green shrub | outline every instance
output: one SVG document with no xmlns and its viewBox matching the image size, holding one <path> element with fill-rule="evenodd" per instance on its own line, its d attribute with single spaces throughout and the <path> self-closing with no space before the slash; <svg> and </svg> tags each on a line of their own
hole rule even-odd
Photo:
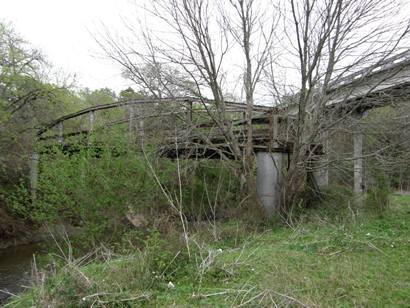
<svg viewBox="0 0 410 308">
<path fill-rule="evenodd" d="M 58 147 L 49 148 L 41 154 L 37 198 L 33 204 L 30 199 L 30 195 L 25 183 L 16 188 L 15 192 L 9 196 L 8 202 L 16 213 L 39 224 L 56 224 L 63 223 L 81 227 L 83 231 L 79 240 L 86 246 L 100 239 L 115 239 L 130 225 L 125 215 L 130 212 L 151 215 L 153 221 L 161 216 L 177 216 L 175 209 L 170 206 L 168 196 L 179 207 L 180 201 L 185 216 L 189 220 L 203 220 L 219 215 L 236 204 L 237 180 L 221 162 L 213 160 L 180 160 L 178 169 L 176 161 L 158 157 L 148 145 L 145 156 L 138 148 L 132 146 L 120 136 L 116 139 L 114 134 L 104 136 L 104 143 L 94 137 L 92 147 L 80 143 L 72 145 L 71 152 Z M 158 181 L 167 193 L 167 198 L 159 185 Z M 153 169 L 158 180 L 154 176 Z"/>
<path fill-rule="evenodd" d="M 380 172 L 375 175 L 375 185 L 368 191 L 367 196 L 365 202 L 366 207 L 371 210 L 375 210 L 378 212 L 382 212 L 386 210 L 389 206 L 390 202 L 391 189 L 387 177 L 382 173 Z"/>
<path fill-rule="evenodd" d="M 31 199 L 30 192 L 25 182 L 21 181 L 18 185 L 9 191 L 1 191 L 1 193 L 6 202 L 8 209 L 13 212 L 16 216 L 26 218 L 30 218 L 31 213 L 30 200 Z"/>
<path fill-rule="evenodd" d="M 343 185 L 333 184 L 322 191 L 322 200 L 317 200 L 313 207 L 307 208 L 301 206 L 293 214 L 302 222 L 313 221 L 317 222 L 318 221 L 341 222 L 352 220 L 352 215 L 354 200 L 354 195 L 351 188 Z"/>
<path fill-rule="evenodd" d="M 100 148 L 97 156 L 94 149 L 81 149 L 79 153 L 71 155 L 60 152 L 55 154 L 42 157 L 38 197 L 35 204 L 34 218 L 40 222 L 50 222 L 63 221 L 83 226 L 87 238 L 97 238 L 104 234 L 108 235 L 117 231 L 122 227 L 126 211 L 136 211 L 158 204 L 164 204 L 163 196 L 159 192 L 158 188 L 143 157 L 131 151 L 120 156 L 114 156 L 109 145 Z M 161 169 L 164 180 L 169 178 L 170 169 L 165 167 Z M 119 144 L 117 151 L 121 149 Z"/>
</svg>

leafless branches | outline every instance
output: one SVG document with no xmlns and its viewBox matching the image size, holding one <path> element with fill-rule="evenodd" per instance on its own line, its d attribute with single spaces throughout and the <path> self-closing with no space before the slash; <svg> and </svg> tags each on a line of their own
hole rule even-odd
<svg viewBox="0 0 410 308">
<path fill-rule="evenodd" d="M 318 148 L 331 146 L 329 141 L 338 129 L 347 123 L 358 123 L 354 128 L 357 132 L 361 116 L 366 110 L 387 105 L 396 100 L 396 93 L 391 92 L 393 78 L 401 81 L 405 74 L 402 66 L 388 66 L 398 60 L 394 57 L 402 51 L 408 41 L 409 26 L 403 18 L 391 19 L 400 11 L 400 3 L 391 0 L 294 0 L 277 2 L 252 0 L 231 0 L 227 1 L 207 0 L 157 0 L 146 10 L 150 17 L 149 23 L 133 25 L 128 19 L 124 24 L 134 41 L 115 35 L 106 30 L 97 40 L 107 55 L 123 67 L 125 75 L 153 97 L 173 97 L 188 93 L 199 98 L 212 97 L 213 105 L 203 103 L 202 109 L 206 110 L 215 127 L 224 138 L 236 160 L 242 162 L 242 172 L 248 176 L 248 185 L 252 182 L 254 140 L 252 119 L 254 115 L 253 107 L 257 98 L 262 98 L 267 86 L 275 101 L 268 104 L 279 106 L 287 120 L 289 132 L 287 141 L 293 142 L 293 151 L 285 179 L 282 204 L 284 212 L 288 212 L 305 184 L 306 170 L 313 167 L 312 160 L 316 160 L 322 166 L 328 166 L 331 159 L 314 157 Z M 230 93 L 239 98 L 243 91 L 247 108 L 245 114 L 244 145 L 234 133 L 227 109 L 226 96 Z M 199 134 L 195 127 L 191 126 L 191 130 Z"/>
</svg>

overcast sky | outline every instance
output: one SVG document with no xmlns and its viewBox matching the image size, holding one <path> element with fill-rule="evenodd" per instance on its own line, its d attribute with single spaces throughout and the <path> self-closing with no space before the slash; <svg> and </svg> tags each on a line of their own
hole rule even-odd
<svg viewBox="0 0 410 308">
<path fill-rule="evenodd" d="M 128 86 L 129 82 L 120 77 L 120 68 L 97 54 L 99 50 L 90 33 L 95 33 L 100 27 L 101 22 L 114 27 L 121 24 L 121 18 L 131 13 L 135 15 L 136 7 L 131 0 L 1 0 L 0 20 L 12 23 L 16 31 L 33 45 L 41 50 L 54 65 L 68 73 L 77 73 L 79 85 L 94 88 L 109 87 L 118 91 Z"/>
<path fill-rule="evenodd" d="M 144 11 L 140 6 L 152 0 L 1 0 L 0 15 L 0 20 L 12 23 L 16 31 L 34 46 L 42 51 L 57 69 L 61 68 L 65 73 L 77 74 L 78 85 L 83 87 L 96 88 L 108 87 L 118 91 L 132 85 L 129 81 L 122 78 L 120 74 L 120 67 L 103 57 L 99 48 L 90 33 L 96 33 L 102 29 L 101 23 L 105 24 L 110 30 L 119 30 L 123 24 L 121 18 L 131 18 L 131 20 L 144 19 Z M 405 16 L 409 16 L 410 9 L 409 0 L 396 0 L 406 3 L 401 13 Z"/>
</svg>

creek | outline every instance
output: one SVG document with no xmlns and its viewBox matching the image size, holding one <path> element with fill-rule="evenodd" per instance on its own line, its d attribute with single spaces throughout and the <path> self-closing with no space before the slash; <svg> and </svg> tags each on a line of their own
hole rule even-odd
<svg viewBox="0 0 410 308">
<path fill-rule="evenodd" d="M 33 255 L 41 254 L 40 244 L 29 244 L 27 245 L 22 245 L 0 250 L 0 305 L 6 301 L 12 294 L 17 294 L 24 290 L 26 287 L 31 285 L 30 279 L 33 259 Z"/>
</svg>

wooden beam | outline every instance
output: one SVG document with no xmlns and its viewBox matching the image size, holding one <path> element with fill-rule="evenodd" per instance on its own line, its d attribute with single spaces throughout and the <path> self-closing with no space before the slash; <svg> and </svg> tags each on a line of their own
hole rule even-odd
<svg viewBox="0 0 410 308">
<path fill-rule="evenodd" d="M 201 102 L 207 104 L 211 104 L 215 101 L 208 99 L 204 98 L 186 97 L 177 97 L 175 98 L 151 99 L 146 99 L 128 100 L 115 102 L 115 103 L 99 105 L 86 108 L 82 110 L 61 117 L 44 126 L 44 127 L 38 130 L 37 135 L 38 136 L 42 135 L 43 133 L 57 125 L 58 123 L 87 114 L 92 111 L 99 111 L 116 108 L 120 108 L 126 106 L 131 106 L 157 104 L 161 104 L 176 103 L 185 104 L 189 102 Z M 254 105 L 254 111 L 265 111 L 278 110 L 274 107 L 265 106 L 261 105 Z M 241 103 L 231 102 L 226 102 L 226 106 L 234 107 L 240 109 L 246 109 L 246 105 Z"/>
</svg>

